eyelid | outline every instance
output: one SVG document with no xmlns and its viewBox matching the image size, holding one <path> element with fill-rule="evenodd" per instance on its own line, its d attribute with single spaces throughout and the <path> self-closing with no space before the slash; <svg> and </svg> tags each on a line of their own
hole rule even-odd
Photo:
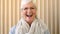
<svg viewBox="0 0 60 34">
<path fill-rule="evenodd" d="M 33 7 L 29 9 L 35 9 Z"/>
<path fill-rule="evenodd" d="M 27 10 L 29 8 L 25 8 L 22 10 Z"/>
</svg>

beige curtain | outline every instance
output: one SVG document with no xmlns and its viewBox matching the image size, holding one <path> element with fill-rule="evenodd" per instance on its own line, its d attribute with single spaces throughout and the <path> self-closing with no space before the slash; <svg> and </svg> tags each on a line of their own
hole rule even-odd
<svg viewBox="0 0 60 34">
<path fill-rule="evenodd" d="M 60 0 L 34 0 L 32 1 L 36 2 L 36 4 L 38 8 L 36 9 L 38 9 L 37 12 L 37 16 L 38 18 L 43 20 L 46 24 L 48 27 L 51 34 L 60 34 Z M 16 24 L 20 19 L 20 0 L 0 0 L 0 34 L 8 34 L 10 28 Z"/>
</svg>

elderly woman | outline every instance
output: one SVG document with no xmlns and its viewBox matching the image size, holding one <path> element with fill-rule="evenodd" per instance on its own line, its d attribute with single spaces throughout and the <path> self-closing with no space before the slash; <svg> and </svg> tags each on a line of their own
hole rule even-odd
<svg viewBox="0 0 60 34">
<path fill-rule="evenodd" d="M 35 4 L 36 3 L 32 2 L 32 0 L 22 0 L 21 3 L 21 18 L 19 22 L 18 21 L 17 25 L 12 28 L 11 29 L 9 33 L 10 34 L 50 34 L 47 27 L 42 20 L 41 20 L 36 17 L 36 13 L 37 9 Z"/>
</svg>

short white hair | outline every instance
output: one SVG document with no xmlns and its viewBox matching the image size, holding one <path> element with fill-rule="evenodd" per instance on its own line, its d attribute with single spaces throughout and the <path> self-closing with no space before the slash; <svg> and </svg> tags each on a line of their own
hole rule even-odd
<svg viewBox="0 0 60 34">
<path fill-rule="evenodd" d="M 36 8 L 36 4 L 31 0 L 21 0 L 21 9 L 22 9 L 24 5 L 30 3 L 28 2 L 32 2 Z"/>
</svg>

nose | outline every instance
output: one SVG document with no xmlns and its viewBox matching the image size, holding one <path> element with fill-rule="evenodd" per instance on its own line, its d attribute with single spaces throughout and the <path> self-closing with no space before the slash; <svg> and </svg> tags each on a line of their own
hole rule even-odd
<svg viewBox="0 0 60 34">
<path fill-rule="evenodd" d="M 32 12 L 31 9 L 28 9 L 28 13 L 31 13 Z"/>
<path fill-rule="evenodd" d="M 32 14 L 32 10 L 30 9 L 28 9 L 27 14 Z"/>
</svg>

